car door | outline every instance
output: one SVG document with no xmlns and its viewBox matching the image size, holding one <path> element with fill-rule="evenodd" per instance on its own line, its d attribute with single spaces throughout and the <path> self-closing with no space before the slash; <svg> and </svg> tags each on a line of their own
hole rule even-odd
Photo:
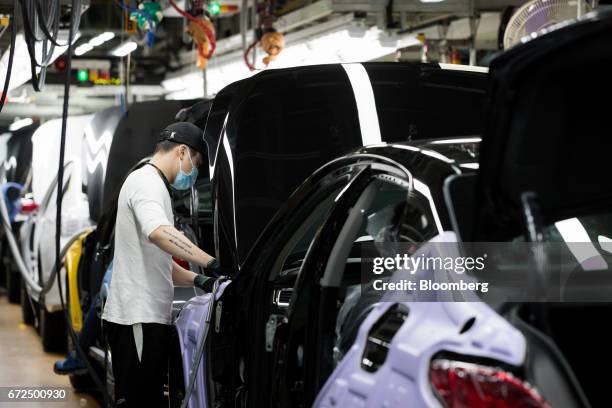
<svg viewBox="0 0 612 408">
<path fill-rule="evenodd" d="M 361 257 L 375 246 L 389 242 L 409 242 L 418 246 L 438 233 L 426 199 L 411 188 L 410 174 L 402 174 L 392 166 L 373 163 L 361 173 L 339 198 L 320 231 L 310 243 L 309 250 L 302 263 L 293 291 L 283 333 L 277 337 L 274 347 L 273 379 L 271 401 L 277 402 L 278 406 L 310 406 L 320 389 L 355 339 L 359 325 L 377 302 L 378 293 L 362 293 L 362 264 Z"/>
<path fill-rule="evenodd" d="M 219 318 L 220 322 L 211 333 L 211 341 L 206 355 L 212 369 L 211 377 L 214 384 L 211 388 L 211 401 L 219 401 L 229 393 L 238 393 L 240 386 L 248 390 L 248 402 L 250 406 L 264 406 L 269 404 L 272 367 L 276 363 L 270 345 L 274 343 L 276 328 L 280 336 L 284 325 L 273 326 L 271 320 L 282 322 L 289 305 L 289 301 L 302 259 L 307 251 L 313 236 L 317 235 L 323 223 L 336 203 L 337 199 L 350 183 L 354 182 L 367 163 L 363 164 L 344 158 L 319 171 L 305 181 L 274 217 L 253 248 L 243 267 L 224 293 L 217 311 L 223 310 Z"/>
</svg>

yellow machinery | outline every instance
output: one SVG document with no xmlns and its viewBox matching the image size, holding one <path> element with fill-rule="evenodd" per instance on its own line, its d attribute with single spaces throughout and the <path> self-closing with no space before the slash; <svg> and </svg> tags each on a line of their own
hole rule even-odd
<svg viewBox="0 0 612 408">
<path fill-rule="evenodd" d="M 81 308 L 78 283 L 79 263 L 81 257 L 83 240 L 94 230 L 89 230 L 78 237 L 70 247 L 67 252 L 64 260 L 64 264 L 66 269 L 68 281 L 68 304 L 72 326 L 75 332 L 79 332 L 82 327 L 83 320 Z"/>
</svg>

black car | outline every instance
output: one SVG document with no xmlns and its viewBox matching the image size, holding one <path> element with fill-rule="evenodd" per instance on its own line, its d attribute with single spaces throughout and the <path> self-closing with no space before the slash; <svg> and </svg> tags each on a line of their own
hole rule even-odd
<svg viewBox="0 0 612 408">
<path fill-rule="evenodd" d="M 176 321 L 186 382 L 202 357 L 191 402 L 197 406 L 402 406 L 408 401 L 414 406 L 491 406 L 492 402 L 514 407 L 581 407 L 606 405 L 606 369 L 611 363 L 603 327 L 610 310 L 610 213 L 612 209 L 612 180 L 604 170 L 608 153 L 605 142 L 607 105 L 598 103 L 612 92 L 612 81 L 607 72 L 611 61 L 612 12 L 601 11 L 511 50 L 493 62 L 484 131 L 475 120 L 472 133 L 432 134 L 430 139 L 403 143 L 383 137 L 380 144 L 339 156 L 326 132 L 308 133 L 323 136 L 312 148 L 289 149 L 312 141 L 307 138 L 292 139 L 293 133 L 267 126 L 258 139 L 249 139 L 247 129 L 257 129 L 258 115 L 232 121 L 232 114 L 258 98 L 238 98 L 236 110 L 222 109 L 215 122 L 215 100 L 207 124 L 211 158 L 215 229 L 219 236 L 216 250 L 223 265 L 236 271 L 215 295 L 191 299 Z M 549 241 L 559 244 L 574 263 L 576 284 L 566 286 L 562 303 L 555 297 L 508 302 L 423 302 L 350 299 L 354 288 L 363 285 L 359 244 L 378 240 L 419 245 L 452 234 L 451 242 L 503 242 L 535 244 L 532 257 L 537 268 L 523 270 L 522 287 L 528 296 L 534 283 L 553 285 L 543 273 L 542 250 Z M 571 235 L 564 231 L 568 219 L 601 261 L 596 268 L 573 257 Z M 335 157 L 313 174 L 307 159 L 319 158 L 329 152 Z M 282 112 L 289 102 L 277 97 L 269 102 L 271 113 Z M 289 198 L 284 198 L 293 177 L 301 177 L 305 179 Z M 578 68 L 589 71 L 588 81 L 575 73 Z M 197 335 L 190 328 L 197 322 L 203 327 Z M 264 115 L 266 104 L 257 103 L 255 108 Z"/>
<path fill-rule="evenodd" d="M 264 331 L 277 331 L 268 307 L 287 308 L 296 273 L 285 276 L 278 283 L 267 275 L 280 265 L 267 264 L 278 256 L 290 233 L 314 234 L 321 223 L 321 218 L 304 230 L 297 227 L 313 211 L 323 218 L 342 188 L 336 181 L 336 176 L 346 185 L 358 167 L 353 164 L 343 165 L 343 158 L 333 161 L 339 167 L 329 172 L 321 171 L 308 178 L 320 166 L 365 144 L 414 141 L 428 137 L 471 136 L 480 133 L 487 79 L 484 73 L 458 70 L 449 71 L 432 64 L 377 64 L 373 63 L 317 66 L 267 71 L 228 86 L 216 96 L 205 118 L 205 140 L 208 146 L 214 214 L 215 251 L 224 269 L 232 271 L 234 280 L 216 312 L 222 324 L 216 326 L 204 366 L 213 371 L 218 388 L 215 400 L 224 401 L 245 398 L 255 406 L 266 405 L 270 397 L 273 375 L 256 376 L 255 371 L 268 369 L 272 363 L 272 352 L 261 353 L 262 347 L 274 348 L 275 338 L 265 340 Z M 181 371 L 192 372 L 191 360 L 197 345 L 186 331 L 194 319 L 204 328 L 205 305 L 190 301 L 183 309 L 177 321 L 176 353 L 171 368 L 171 378 L 181 379 L 174 386 L 173 403 L 177 404 L 186 389 Z M 292 268 L 297 268 L 310 240 L 304 239 L 292 260 Z M 316 207 L 323 199 L 322 195 L 333 199 L 324 206 Z M 203 390 L 199 389 L 194 397 L 202 404 Z M 377 154 L 363 154 L 369 160 L 376 160 Z M 389 160 L 379 156 L 383 168 Z M 255 287 L 257 283 L 269 285 L 265 288 Z"/>
</svg>

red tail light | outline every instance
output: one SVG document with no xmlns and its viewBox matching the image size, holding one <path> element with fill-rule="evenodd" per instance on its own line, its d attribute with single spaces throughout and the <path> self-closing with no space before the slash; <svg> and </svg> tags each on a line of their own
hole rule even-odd
<svg viewBox="0 0 612 408">
<path fill-rule="evenodd" d="M 34 211 L 39 207 L 37 203 L 30 199 L 25 198 L 21 198 L 21 207 L 20 212 L 23 214 L 28 214 Z"/>
<path fill-rule="evenodd" d="M 539 394 L 535 389 L 510 373 L 500 369 L 476 364 L 444 359 L 437 359 L 432 361 L 430 368 L 430 381 L 435 391 L 448 408 L 552 408 Z"/>
</svg>

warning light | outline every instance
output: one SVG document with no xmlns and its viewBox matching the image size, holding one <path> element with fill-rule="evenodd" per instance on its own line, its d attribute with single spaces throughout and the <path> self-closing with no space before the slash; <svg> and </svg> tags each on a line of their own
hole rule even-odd
<svg viewBox="0 0 612 408">
<path fill-rule="evenodd" d="M 221 6 L 219 3 L 219 2 L 214 1 L 209 4 L 209 11 L 211 15 L 215 15 L 219 14 L 221 10 Z"/>
<path fill-rule="evenodd" d="M 89 76 L 88 78 L 90 82 L 95 82 L 98 78 L 98 70 L 90 70 L 89 72 Z"/>
<path fill-rule="evenodd" d="M 60 71 L 64 71 L 67 65 L 66 60 L 63 56 L 60 56 L 54 63 L 56 70 Z"/>
<path fill-rule="evenodd" d="M 236 5 L 221 5 L 220 8 L 220 14 L 224 14 L 235 13 L 239 11 L 239 7 Z"/>
<path fill-rule="evenodd" d="M 87 70 L 85 69 L 79 69 L 77 73 L 77 80 L 80 82 L 84 82 L 88 81 L 89 75 Z"/>
</svg>

